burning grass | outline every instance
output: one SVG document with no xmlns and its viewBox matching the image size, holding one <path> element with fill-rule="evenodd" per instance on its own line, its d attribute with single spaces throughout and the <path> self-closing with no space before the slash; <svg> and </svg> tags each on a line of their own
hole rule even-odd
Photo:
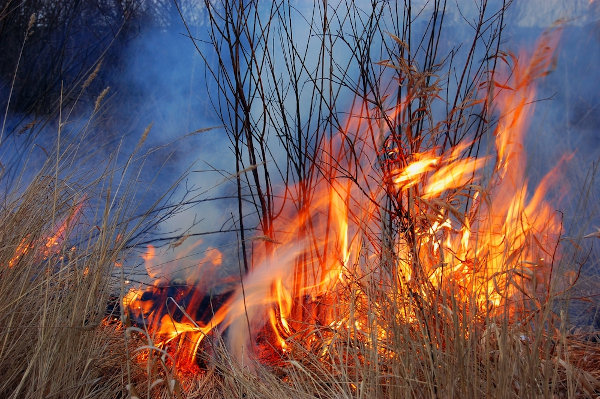
<svg viewBox="0 0 600 399">
<path fill-rule="evenodd" d="M 0 297 L 3 307 L 0 324 L 1 347 L 0 351 L 1 397 L 62 397 L 74 395 L 81 397 L 110 387 L 94 365 L 96 361 L 107 356 L 105 339 L 97 331 L 103 320 L 109 289 L 107 283 L 114 261 L 121 248 L 108 238 L 117 226 L 111 225 L 108 219 L 99 227 L 103 232 L 93 240 L 79 242 L 84 248 L 76 247 L 70 238 L 81 223 L 79 209 L 85 199 L 65 181 L 45 177 L 42 172 L 18 196 L 5 198 L 2 210 L 2 263 L 9 266 L 1 271 Z"/>
<path fill-rule="evenodd" d="M 107 306 L 118 288 L 114 275 L 127 251 L 126 247 L 143 228 L 147 216 L 135 217 L 135 186 L 120 187 L 131 166 L 136 164 L 136 154 L 132 154 L 127 165 L 116 167 L 115 153 L 107 159 L 101 147 L 95 151 L 84 150 L 91 128 L 91 122 L 70 130 L 62 127 L 73 123 L 65 118 L 58 127 L 58 139 L 52 151 L 43 150 L 47 160 L 37 167 L 34 157 L 3 166 L 2 185 L 9 188 L 3 193 L 0 211 L 1 261 L 5 266 L 0 271 L 0 300 L 2 304 L 0 319 L 0 396 L 6 398 L 119 397 L 124 388 L 123 377 L 127 360 L 116 345 L 123 345 L 122 334 L 114 324 L 107 324 Z M 98 162 L 98 153 L 103 156 L 103 162 Z"/>
<path fill-rule="evenodd" d="M 406 86 L 406 95 L 391 102 L 358 95 L 347 118 L 329 137 L 316 141 L 305 178 L 282 188 L 282 194 L 272 197 L 279 217 L 260 220 L 261 232 L 254 237 L 246 274 L 240 269 L 239 281 L 227 280 L 227 289 L 212 291 L 196 281 L 229 260 L 214 247 L 207 250 L 197 269 L 180 282 L 161 278 L 157 249 L 149 246 L 142 257 L 154 285 L 131 289 L 125 284 L 122 264 L 141 224 L 151 218 L 149 211 L 138 221 L 131 217 L 132 186 L 118 196 L 111 191 L 124 187 L 125 172 L 113 166 L 93 177 L 77 178 L 73 173 L 78 145 L 58 148 L 30 183 L 6 193 L 0 215 L 2 240 L 0 279 L 0 397 L 256 398 L 487 397 L 589 397 L 600 394 L 600 345 L 596 337 L 571 334 L 566 312 L 558 305 L 573 284 L 563 277 L 577 269 L 576 260 L 565 255 L 561 217 L 549 200 L 568 155 L 532 189 L 527 186 L 524 141 L 535 99 L 535 81 L 548 73 L 558 38 L 557 31 L 546 34 L 530 56 L 496 55 L 507 68 L 490 74 L 469 99 L 448 113 L 449 120 L 435 121 L 433 109 L 441 91 L 437 77 L 401 57 L 381 63 L 405 77 L 396 83 Z M 493 109 L 498 118 L 489 136 L 488 155 L 473 155 L 474 143 L 482 144 L 482 137 L 464 137 L 455 143 L 448 128 L 462 112 Z M 258 170 L 256 163 L 236 173 L 235 177 Z M 170 246 L 179 252 L 186 236 Z M 400 38 L 390 39 L 407 48 Z M 136 151 L 149 133 L 146 129 Z"/>
<path fill-rule="evenodd" d="M 151 288 L 129 291 L 123 302 L 129 330 L 144 342 L 138 362 L 147 369 L 147 393 L 164 384 L 163 395 L 179 397 L 178 388 L 193 397 L 221 390 L 223 397 L 426 397 L 592 396 L 599 392 L 598 343 L 568 334 L 565 312 L 556 308 L 556 300 L 569 289 L 561 275 L 574 259 L 563 258 L 560 250 L 561 218 L 547 200 L 567 156 L 532 190 L 528 190 L 525 172 L 526 159 L 523 140 L 535 99 L 534 81 L 547 73 L 558 38 L 556 31 L 545 34 L 531 56 L 512 57 L 510 73 L 498 73 L 482 86 L 487 96 L 463 107 L 476 107 L 483 103 L 500 114 L 494 136 L 494 148 L 488 156 L 469 157 L 469 144 L 459 143 L 445 151 L 437 146 L 447 121 L 433 125 L 433 130 L 414 135 L 409 104 L 435 98 L 435 88 L 413 84 L 406 97 L 391 106 L 374 108 L 366 101 L 358 101 L 337 135 L 318 144 L 308 194 L 303 183 L 286 187 L 278 221 L 268 228 L 252 252 L 253 265 L 234 291 L 215 300 L 189 282 L 178 288 L 158 281 Z M 418 82 L 419 72 L 400 63 L 398 67 Z M 152 249 L 144 258 L 149 265 L 157 254 Z M 207 308 L 212 310 L 207 318 L 196 315 Z M 576 347 L 587 348 L 583 357 Z"/>
</svg>

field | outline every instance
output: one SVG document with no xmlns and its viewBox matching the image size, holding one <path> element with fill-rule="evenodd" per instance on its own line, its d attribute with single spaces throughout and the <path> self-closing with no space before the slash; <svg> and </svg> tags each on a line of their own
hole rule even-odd
<svg viewBox="0 0 600 399">
<path fill-rule="evenodd" d="M 230 2 L 127 3 L 127 10 L 92 0 L 77 5 L 87 12 L 69 14 L 67 2 L 8 2 L 0 14 L 5 47 L 12 48 L 0 72 L 5 109 L 0 135 L 2 206 L 0 210 L 0 398 L 258 398 L 535 397 L 580 398 L 600 396 L 600 327 L 598 287 L 596 163 L 581 167 L 588 154 L 575 151 L 545 129 L 535 110 L 545 106 L 548 80 L 560 69 L 562 43 L 572 21 L 557 21 L 520 48 L 504 48 L 511 2 L 484 1 L 463 10 L 442 2 L 342 2 L 335 7 L 325 4 Z M 140 57 L 141 68 L 178 78 L 175 89 L 155 78 L 135 87 L 120 55 L 145 42 L 131 33 L 145 24 L 156 24 L 160 44 L 169 23 L 177 23 L 178 36 L 202 64 L 204 87 L 186 83 L 173 65 L 152 65 Z M 96 12 L 117 22 L 105 28 L 115 36 L 89 35 L 103 21 Z M 38 74 L 47 61 L 46 78 L 61 64 L 54 86 Z M 44 50 L 56 43 L 48 31 L 67 44 L 59 51 Z M 557 144 L 554 157 L 543 157 L 546 142 Z M 187 90 L 202 99 L 198 102 L 178 98 Z M 54 55 L 36 62 L 32 54 Z M 577 118 L 585 122 L 593 107 Z M 55 26 L 78 27 L 67 32 Z"/>
</svg>

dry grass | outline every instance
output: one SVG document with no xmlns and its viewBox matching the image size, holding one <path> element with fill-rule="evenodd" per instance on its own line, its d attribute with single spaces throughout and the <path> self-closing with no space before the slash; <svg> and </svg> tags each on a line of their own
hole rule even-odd
<svg viewBox="0 0 600 399">
<path fill-rule="evenodd" d="M 108 355 L 103 337 L 96 333 L 103 320 L 109 293 L 107 282 L 120 248 L 114 241 L 116 225 L 110 225 L 110 218 L 105 218 L 99 228 L 101 233 L 81 231 L 83 240 L 73 249 L 72 233 L 74 229 L 85 228 L 73 222 L 62 235 L 60 243 L 46 252 L 47 237 L 55 233 L 57 224 L 73 215 L 77 202 L 83 199 L 82 192 L 74 191 L 67 183 L 39 174 L 18 197 L 7 200 L 2 209 L 2 247 L 0 261 L 4 266 L 0 271 L 0 298 L 3 305 L 0 314 L 0 372 L 2 379 L 0 390 L 1 397 L 96 397 L 112 382 L 98 372 L 95 363 Z M 32 246 L 20 256 L 19 245 Z M 14 263 L 12 267 L 5 266 Z"/>
<path fill-rule="evenodd" d="M 124 244 L 133 234 L 131 227 L 121 222 L 127 217 L 127 202 L 115 202 L 109 190 L 114 173 L 104 172 L 90 183 L 80 184 L 69 171 L 68 163 L 59 152 L 58 158 L 53 157 L 27 185 L 6 194 L 0 216 L 2 240 L 0 279 L 0 396 L 10 398 L 105 398 L 128 397 L 201 398 L 315 398 L 460 397 L 592 397 L 600 393 L 600 344 L 592 337 L 569 335 L 565 313 L 556 310 L 552 301 L 546 302 L 525 321 L 513 323 L 508 315 L 491 315 L 479 310 L 475 300 L 457 301 L 451 292 L 441 295 L 438 300 L 425 302 L 416 295 L 390 295 L 391 292 L 410 292 L 409 286 L 391 288 L 375 282 L 350 282 L 346 288 L 343 308 L 332 309 L 341 322 L 336 326 L 313 326 L 309 334 L 289 343 L 292 350 L 267 366 L 259 363 L 239 365 L 215 336 L 207 367 L 196 374 L 186 374 L 175 369 L 169 357 L 143 328 L 104 320 L 107 304 L 116 287 L 111 279 L 115 262 L 123 256 Z M 61 224 L 66 226 L 54 246 L 46 245 Z M 90 193 L 105 200 L 99 203 L 87 200 Z M 307 336 L 317 337 L 318 344 L 307 345 Z M 414 317 L 409 321 L 396 315 L 409 313 Z M 82 202 L 86 207 L 84 211 L 77 210 Z"/>
<path fill-rule="evenodd" d="M 600 344 L 597 337 L 571 334 L 565 312 L 556 308 L 554 301 L 547 301 L 525 319 L 516 320 L 509 314 L 489 313 L 479 308 L 477 298 L 465 298 L 446 293 L 429 303 L 416 295 L 391 295 L 409 290 L 408 286 L 392 288 L 371 283 L 348 283 L 344 296 L 336 298 L 330 312 L 336 322 L 327 326 L 311 324 L 306 330 L 289 339 L 287 353 L 271 352 L 262 359 L 242 365 L 229 352 L 219 336 L 211 336 L 202 348 L 205 365 L 194 373 L 175 369 L 171 356 L 178 356 L 176 351 L 166 355 L 141 328 L 130 327 L 129 341 L 130 353 L 143 353 L 127 359 L 131 376 L 129 381 L 138 397 L 161 398 L 380 398 L 428 397 L 509 398 L 534 397 L 578 398 L 596 397 L 600 392 Z M 401 315 L 412 314 L 410 321 Z"/>
<path fill-rule="evenodd" d="M 326 355 L 298 349 L 281 361 L 282 366 L 275 368 L 257 364 L 243 367 L 230 358 L 224 349 L 214 356 L 212 366 L 195 376 L 179 375 L 176 386 L 185 387 L 182 391 L 165 389 L 161 376 L 155 374 L 152 379 L 138 381 L 138 393 L 147 388 L 141 397 L 230 398 L 379 398 L 402 397 L 486 397 L 503 398 L 536 397 L 593 397 L 598 394 L 600 387 L 597 368 L 599 344 L 564 335 L 552 338 L 523 327 L 519 328 L 503 325 L 492 324 L 466 336 L 450 330 L 447 338 L 455 338 L 446 348 L 434 346 L 425 334 L 408 325 L 396 326 L 394 346 L 386 347 L 382 341 L 379 348 L 374 348 L 355 337 L 338 336 Z"/>
<path fill-rule="evenodd" d="M 91 121 L 67 133 L 62 127 L 69 125 L 68 112 L 64 111 L 53 152 L 44 151 L 47 160 L 36 170 L 34 155 L 21 164 L 6 165 L 0 178 L 5 189 L 0 209 L 0 264 L 0 348 L 0 398 L 86 398 L 119 397 L 124 388 L 123 351 L 116 348 L 115 342 L 122 343 L 121 333 L 117 334 L 114 325 L 107 325 L 105 319 L 110 297 L 115 295 L 115 264 L 126 257 L 126 248 L 148 218 L 133 218 L 135 186 L 122 184 L 136 161 L 133 153 L 125 166 L 116 167 L 115 157 L 104 157 L 102 149 L 92 150 L 86 147 L 86 140 L 91 129 Z M 101 155 L 105 162 L 97 162 Z"/>
</svg>

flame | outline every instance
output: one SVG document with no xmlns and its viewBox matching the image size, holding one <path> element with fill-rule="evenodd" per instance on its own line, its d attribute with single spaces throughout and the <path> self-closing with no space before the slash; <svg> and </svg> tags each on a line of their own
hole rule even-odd
<svg viewBox="0 0 600 399">
<path fill-rule="evenodd" d="M 38 250 L 35 256 L 38 260 L 46 259 L 52 255 L 60 251 L 61 246 L 68 237 L 70 232 L 79 218 L 85 199 L 75 205 L 58 225 L 54 227 L 50 233 L 43 235 L 39 242 L 34 242 L 31 236 L 27 235 L 21 239 L 8 263 L 8 268 L 13 268 L 27 253 Z"/>
<path fill-rule="evenodd" d="M 18 244 L 14 254 L 8 263 L 8 267 L 11 268 L 15 266 L 18 262 L 28 251 L 34 247 L 31 243 L 27 242 L 29 241 L 29 236 L 28 238 L 27 236 L 22 238 L 21 242 Z"/>
<path fill-rule="evenodd" d="M 253 249 L 251 270 L 232 294 L 222 297 L 218 308 L 205 298 L 207 293 L 194 287 L 192 279 L 175 288 L 159 278 L 149 289 L 132 289 L 123 300 L 124 308 L 153 332 L 165 347 L 181 338 L 183 365 L 196 364 L 198 352 L 207 336 L 216 333 L 225 335 L 229 349 L 242 362 L 252 357 L 265 340 L 276 354 L 290 350 L 290 341 L 313 344 L 319 329 L 354 329 L 377 339 L 387 339 L 386 330 L 369 331 L 371 323 L 367 320 L 348 318 L 352 305 L 345 289 L 354 283 L 353 298 L 364 295 L 363 281 L 375 281 L 401 302 L 417 296 L 424 301 L 431 300 L 432 292 L 448 292 L 460 301 L 474 300 L 478 308 L 491 313 L 508 309 L 515 315 L 535 301 L 548 274 L 548 266 L 554 256 L 561 228 L 560 220 L 545 198 L 558 179 L 558 172 L 568 157 L 547 175 L 535 190 L 529 190 L 525 173 L 526 161 L 523 139 L 531 118 L 535 97 L 534 80 L 546 74 L 558 39 L 557 33 L 544 36 L 531 57 L 514 58 L 511 73 L 495 75 L 485 99 L 472 103 L 493 105 L 500 116 L 494 134 L 495 151 L 491 156 L 470 157 L 466 155 L 471 143 L 463 143 L 444 151 L 438 146 L 409 154 L 401 142 L 390 141 L 387 120 L 397 120 L 400 124 L 409 117 L 404 98 L 383 116 L 380 109 L 370 109 L 367 102 L 357 102 L 338 135 L 320 143 L 313 164 L 305 180 L 287 188 L 279 206 L 281 210 L 272 231 L 263 231 Z M 157 277 L 155 248 L 148 247 L 144 259 L 149 276 Z M 217 267 L 224 262 L 223 254 L 209 247 L 202 262 Z M 394 219 L 401 228 L 393 234 L 388 219 Z M 399 316 L 410 323 L 415 315 L 406 311 Z M 395 201 L 394 210 L 382 205 L 386 200 Z M 408 126 L 405 137 L 415 137 Z M 409 284 L 411 297 L 402 291 Z M 324 348 L 328 339 L 319 334 Z"/>
<path fill-rule="evenodd" d="M 210 336 L 214 329 L 222 324 L 228 312 L 228 294 L 218 294 L 213 296 L 198 286 L 197 276 L 201 274 L 207 276 L 208 266 L 216 267 L 222 264 L 223 254 L 216 248 L 209 248 L 204 251 L 204 257 L 197 262 L 197 274 L 191 273 L 187 280 L 179 280 L 169 281 L 158 277 L 162 263 L 156 248 L 149 244 L 141 256 L 148 275 L 156 278 L 152 286 L 145 289 L 139 288 L 132 288 L 127 292 L 122 301 L 124 307 L 137 324 L 143 325 L 156 338 L 158 347 L 168 347 L 173 344 L 182 345 L 177 362 L 178 369 L 184 371 L 195 371 L 197 367 L 196 355 L 205 337 Z M 182 251 L 187 256 L 200 243 L 196 243 Z"/>
</svg>

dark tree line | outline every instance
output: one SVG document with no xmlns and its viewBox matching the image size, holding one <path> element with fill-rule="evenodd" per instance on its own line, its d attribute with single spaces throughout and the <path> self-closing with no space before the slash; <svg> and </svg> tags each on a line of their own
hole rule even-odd
<svg viewBox="0 0 600 399">
<path fill-rule="evenodd" d="M 169 0 L 146 1 L 138 0 L 4 0 L 0 7 L 0 103 L 4 111 L 10 97 L 9 112 L 43 118 L 56 110 L 61 91 L 63 95 L 63 105 L 78 95 L 78 89 L 101 61 L 102 66 L 93 82 L 88 98 L 78 99 L 92 103 L 99 92 L 111 83 L 111 77 L 119 73 L 125 65 L 123 49 L 145 30 L 154 28 L 167 30 L 181 23 L 175 4 Z"/>
</svg>

